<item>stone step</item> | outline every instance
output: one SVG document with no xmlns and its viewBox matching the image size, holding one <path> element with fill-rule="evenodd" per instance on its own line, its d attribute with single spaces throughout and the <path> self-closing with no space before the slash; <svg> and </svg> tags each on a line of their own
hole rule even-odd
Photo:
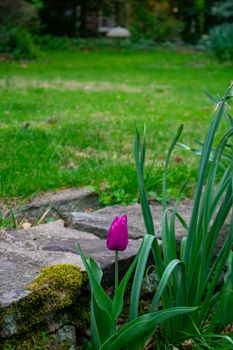
<svg viewBox="0 0 233 350">
<path fill-rule="evenodd" d="M 121 216 L 127 213 L 129 232 L 129 238 L 134 239 L 143 238 L 146 232 L 141 210 L 140 204 L 133 204 L 135 205 L 122 206 L 118 205 L 101 209 L 90 213 L 82 212 L 72 212 L 68 218 L 68 226 L 75 229 L 90 232 L 101 238 L 105 238 L 112 221 L 115 216 Z M 161 239 L 162 208 L 160 203 L 151 205 L 151 210 L 154 222 L 154 226 L 157 238 Z M 179 205 L 179 212 L 185 221 L 189 222 L 192 202 L 187 200 Z M 180 223 L 176 219 L 176 238 L 179 242 L 186 233 L 186 232 Z M 173 208 L 171 204 L 169 208 Z"/>
<path fill-rule="evenodd" d="M 70 350 L 74 349 L 75 339 L 81 336 L 81 329 L 87 327 L 87 315 L 90 299 L 88 284 L 85 274 L 85 269 L 77 250 L 77 243 L 80 244 L 86 256 L 90 256 L 96 260 L 102 268 L 104 273 L 102 282 L 105 287 L 113 286 L 114 280 L 114 251 L 109 251 L 106 246 L 106 237 L 111 223 L 115 217 L 127 214 L 128 218 L 129 242 L 127 249 L 119 254 L 119 264 L 120 276 L 123 276 L 138 251 L 142 239 L 146 233 L 140 205 L 136 205 L 108 207 L 91 212 L 79 212 L 66 213 L 67 221 L 59 220 L 22 230 L 0 230 L 0 343 L 32 333 L 39 327 L 43 327 L 47 333 L 57 337 L 67 333 L 67 337 L 73 335 Z M 156 235 L 161 246 L 161 238 L 162 208 L 160 203 L 154 203 L 151 207 Z M 179 204 L 179 212 L 186 222 L 189 222 L 192 206 L 192 201 L 186 200 Z M 176 235 L 177 247 L 186 233 L 181 224 L 176 220 Z M 216 251 L 221 247 L 229 228 L 228 222 L 224 227 Z M 47 206 L 49 202 L 45 200 L 44 205 Z M 52 344 L 48 349 L 53 349 Z M 61 203 L 57 197 L 57 203 Z M 68 207 L 73 210 L 74 206 Z M 32 205 L 36 207 L 36 202 Z M 41 204 L 37 206 L 41 209 Z"/>
<path fill-rule="evenodd" d="M 18 335 L 23 332 L 28 332 L 30 327 L 34 327 L 39 324 L 43 324 L 48 332 L 51 332 L 51 323 L 56 331 L 61 327 L 66 327 L 67 322 L 78 328 L 72 315 L 72 309 L 76 308 L 80 297 L 81 290 L 85 289 L 86 300 L 84 305 L 80 308 L 89 306 L 89 294 L 86 281 L 81 289 L 77 288 L 71 291 L 65 287 L 60 290 L 60 286 L 56 294 L 50 292 L 53 287 L 53 281 L 51 280 L 42 284 L 39 289 L 32 289 L 28 287 L 40 276 L 41 269 L 47 267 L 64 268 L 69 265 L 72 270 L 72 266 L 79 267 L 84 274 L 85 269 L 81 259 L 77 251 L 77 242 L 81 246 L 86 256 L 91 256 L 99 263 L 102 268 L 104 273 L 102 282 L 105 287 L 113 285 L 114 279 L 114 263 L 115 259 L 114 252 L 107 249 L 106 244 L 106 239 L 101 239 L 93 234 L 66 227 L 61 219 L 56 221 L 23 230 L 0 230 L 0 339 L 7 339 L 10 337 Z M 140 244 L 140 240 L 129 240 L 129 244 L 127 250 L 119 254 L 119 273 L 122 277 L 139 249 Z M 59 278 L 61 281 L 66 277 L 62 271 Z M 65 311 L 61 312 L 61 306 Z"/>
<path fill-rule="evenodd" d="M 71 211 L 95 210 L 99 208 L 98 195 L 89 188 L 79 188 L 81 189 L 69 188 L 71 189 L 66 189 L 52 192 L 48 192 L 44 194 L 36 196 L 28 203 L 14 209 L 15 216 L 20 216 L 26 218 L 30 221 L 38 221 L 46 212 L 46 216 L 50 216 L 58 219 L 66 217 Z"/>
</svg>

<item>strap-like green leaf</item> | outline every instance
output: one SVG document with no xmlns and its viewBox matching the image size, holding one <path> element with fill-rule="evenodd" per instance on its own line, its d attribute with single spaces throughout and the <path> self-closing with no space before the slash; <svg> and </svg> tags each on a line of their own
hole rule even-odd
<svg viewBox="0 0 233 350">
<path fill-rule="evenodd" d="M 78 242 L 77 249 L 79 254 L 80 254 L 88 275 L 90 284 L 91 286 L 92 293 L 94 293 L 97 304 L 98 302 L 99 307 L 105 310 L 109 313 L 109 317 L 110 316 L 112 308 L 112 301 L 101 286 L 100 285 L 96 279 L 94 274 L 82 250 L 79 243 Z"/>
<path fill-rule="evenodd" d="M 164 272 L 160 281 L 155 294 L 152 300 L 151 307 L 151 311 L 153 311 L 156 309 L 156 305 L 157 305 L 161 297 L 171 275 L 176 266 L 180 264 L 183 265 L 183 261 L 182 263 L 179 259 L 175 259 L 169 263 Z"/>
<path fill-rule="evenodd" d="M 143 174 L 143 168 L 145 156 L 145 137 L 144 139 L 141 156 L 140 158 L 140 137 L 137 129 L 136 128 L 135 144 L 134 149 L 135 157 L 135 161 L 138 178 L 139 192 L 140 192 L 141 206 L 143 214 L 145 224 L 147 231 L 148 234 L 150 234 L 154 235 L 154 228 L 152 216 L 145 190 Z"/>
<path fill-rule="evenodd" d="M 145 270 L 146 265 L 153 241 L 155 239 L 157 239 L 153 236 L 147 234 L 144 238 L 141 245 L 138 255 L 138 260 L 132 287 L 130 303 L 130 318 L 131 320 L 137 317 L 138 311 L 139 298 L 141 289 L 142 282 Z"/>
<path fill-rule="evenodd" d="M 100 267 L 92 257 L 89 258 L 89 263 L 90 267 L 92 270 L 93 274 L 95 277 L 96 281 L 100 284 L 103 274 L 103 272 Z"/>
<path fill-rule="evenodd" d="M 99 345 L 103 344 L 106 340 L 113 335 L 116 329 L 116 325 L 114 321 L 106 310 L 102 308 L 100 308 L 95 297 L 95 295 L 93 295 L 93 301 L 92 316 L 94 317 L 95 321 L 94 323 L 95 331 L 98 335 L 98 338 L 100 343 Z M 91 329 L 93 332 L 93 328 L 91 324 Z M 100 348 L 98 347 L 96 350 Z"/>
<path fill-rule="evenodd" d="M 213 118 L 211 122 L 210 127 L 205 139 L 202 152 L 199 169 L 198 175 L 198 179 L 196 191 L 193 208 L 192 212 L 191 217 L 187 239 L 185 258 L 186 262 L 190 265 L 190 271 L 188 277 L 190 288 L 192 284 L 193 275 L 195 267 L 193 263 L 193 257 L 196 253 L 193 249 L 193 242 L 197 234 L 197 230 L 199 210 L 200 203 L 207 169 L 210 155 L 215 135 L 225 109 L 225 103 L 232 88 L 231 84 L 225 95 L 218 104 Z"/>
<path fill-rule="evenodd" d="M 144 344 L 149 337 L 154 334 L 156 325 L 172 317 L 180 315 L 194 311 L 197 308 L 183 307 L 178 307 L 165 310 L 142 315 L 126 324 L 116 333 L 111 337 L 101 346 L 100 350 L 110 350 L 133 349 L 138 349 L 138 344 Z"/>
<path fill-rule="evenodd" d="M 183 125 L 180 125 L 180 126 L 174 139 L 171 144 L 167 154 L 165 165 L 165 167 L 163 179 L 163 189 L 162 198 L 162 202 L 163 212 L 166 208 L 167 202 L 167 179 L 168 167 L 171 155 L 181 135 L 183 129 Z"/>
<path fill-rule="evenodd" d="M 136 168 L 137 172 L 139 192 L 140 196 L 141 204 L 141 208 L 147 233 L 148 234 L 155 235 L 153 220 L 149 204 L 147 198 L 144 181 L 143 172 L 143 168 L 145 157 L 145 129 L 144 132 L 144 139 L 141 157 L 140 154 L 140 136 L 138 130 L 136 129 L 134 149 L 135 161 Z M 164 269 L 163 267 L 163 263 L 160 251 L 160 248 L 156 239 L 153 241 L 152 250 L 153 254 L 157 268 L 158 274 L 160 277 L 162 274 Z"/>
</svg>

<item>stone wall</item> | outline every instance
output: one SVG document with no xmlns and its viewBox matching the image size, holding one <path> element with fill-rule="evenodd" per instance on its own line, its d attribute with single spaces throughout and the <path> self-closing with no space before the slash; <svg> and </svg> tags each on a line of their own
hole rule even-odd
<svg viewBox="0 0 233 350">
<path fill-rule="evenodd" d="M 119 254 L 119 273 L 122 277 L 138 251 L 142 239 L 145 234 L 145 228 L 139 204 L 125 206 L 116 206 L 98 209 L 96 198 L 89 190 L 73 191 L 69 190 L 36 199 L 18 211 L 18 216 L 23 212 L 27 220 L 33 220 L 40 210 L 52 209 L 50 214 L 56 221 L 24 229 L 12 230 L 0 230 L 0 348 L 4 350 L 36 350 L 40 349 L 55 350 L 79 350 L 84 341 L 88 340 L 89 314 L 90 293 L 83 263 L 77 251 L 77 242 L 81 246 L 86 256 L 92 256 L 100 265 L 104 272 L 102 282 L 104 287 L 112 286 L 114 282 L 114 252 L 107 249 L 106 244 L 107 232 L 113 219 L 126 213 L 128 217 L 129 241 L 127 249 Z M 161 232 L 162 210 L 160 203 L 152 203 L 151 210 L 154 221 L 155 231 L 160 245 L 161 243 Z M 180 203 L 179 212 L 188 223 L 193 203 L 187 200 Z M 178 249 L 181 240 L 186 233 L 182 225 L 176 223 L 176 238 Z M 223 229 L 217 249 L 221 246 L 230 227 L 227 223 Z"/>
<path fill-rule="evenodd" d="M 76 349 L 77 341 L 81 343 L 81 339 L 84 331 L 88 326 L 89 318 L 89 302 L 90 298 L 87 286 L 85 272 L 81 272 L 80 268 L 75 265 L 67 264 L 59 264 L 42 269 L 40 274 L 30 285 L 26 286 L 24 293 L 19 294 L 15 296 L 8 294 L 8 300 L 1 298 L 0 319 L 0 337 L 3 349 L 13 349 L 17 350 L 30 349 Z"/>
</svg>

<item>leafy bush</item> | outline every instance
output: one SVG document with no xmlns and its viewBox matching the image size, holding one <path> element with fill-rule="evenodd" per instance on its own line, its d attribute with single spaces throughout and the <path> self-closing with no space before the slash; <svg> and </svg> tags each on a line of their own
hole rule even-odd
<svg viewBox="0 0 233 350">
<path fill-rule="evenodd" d="M 150 39 L 138 39 L 134 38 L 126 39 L 121 40 L 120 42 L 114 39 L 106 38 L 88 38 L 90 39 L 80 38 L 56 37 L 49 35 L 45 35 L 40 37 L 39 41 L 40 45 L 43 50 L 65 50 L 63 49 L 80 50 L 94 51 L 103 50 L 129 50 L 148 51 L 152 51 L 158 48 L 154 41 Z"/>
<path fill-rule="evenodd" d="M 37 57 L 38 55 L 39 50 L 37 46 L 35 44 L 32 36 L 25 28 L 16 26 L 14 27 L 7 27 L 2 30 L 0 36 L 0 51 L 6 53 L 12 53 L 14 57 L 14 58 L 19 59 L 17 58 L 33 59 Z"/>
<path fill-rule="evenodd" d="M 35 44 L 34 39 L 34 35 L 38 32 L 39 26 L 39 21 L 37 13 L 37 1 L 34 6 L 26 1 L 22 0 L 9 0 L 1 3 L 0 22 L 0 51 L 4 53 L 12 53 L 15 58 L 22 58 L 31 59 L 36 57 L 38 53 L 38 49 Z"/>
<path fill-rule="evenodd" d="M 228 60 L 233 61 L 233 23 L 226 23 L 212 28 L 206 40 L 206 47 L 221 61 Z"/>
<path fill-rule="evenodd" d="M 30 27 L 37 24 L 38 20 L 37 11 L 36 6 L 34 6 L 28 2 L 24 0 L 8 0 L 6 1 L 1 1 L 0 22 L 1 26 L 7 26 L 10 24 L 17 26 Z"/>
<path fill-rule="evenodd" d="M 178 38 L 183 28 L 183 24 L 179 21 L 171 14 L 170 9 L 170 4 L 166 1 L 157 2 L 155 1 L 146 1 L 146 3 L 134 2 L 132 9 L 132 15 L 130 27 L 133 36 L 136 41 L 148 39 L 155 41 L 173 40 Z"/>
<path fill-rule="evenodd" d="M 40 45 L 43 50 L 62 50 L 71 49 L 73 46 L 73 40 L 69 38 L 65 37 L 58 37 L 49 35 L 45 35 L 41 37 L 40 38 Z"/>
<path fill-rule="evenodd" d="M 211 10 L 212 15 L 213 15 L 219 18 L 223 18 L 227 19 L 231 17 L 233 17 L 233 4 L 231 0 L 226 0 L 222 1 L 214 2 L 212 7 Z"/>
</svg>

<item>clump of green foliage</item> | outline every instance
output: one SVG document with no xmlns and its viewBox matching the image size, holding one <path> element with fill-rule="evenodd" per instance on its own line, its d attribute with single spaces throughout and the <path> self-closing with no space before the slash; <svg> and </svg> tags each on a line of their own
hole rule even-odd
<svg viewBox="0 0 233 350">
<path fill-rule="evenodd" d="M 54 344 L 52 337 L 49 338 L 45 331 L 34 331 L 33 334 L 30 334 L 27 336 L 15 338 L 5 341 L 3 345 L 3 350 L 40 350 L 51 349 L 52 345 L 54 345 L 53 342 Z"/>
<path fill-rule="evenodd" d="M 21 58 L 26 59 L 32 59 L 37 57 L 39 50 L 35 43 L 34 37 L 39 27 L 39 20 L 37 10 L 37 6 L 39 6 L 40 2 L 36 1 L 32 4 L 24 0 L 9 0 L 1 3 L 0 24 L 0 51 L 3 53 L 12 54 L 14 58 L 19 59 Z"/>
<path fill-rule="evenodd" d="M 233 345 L 232 337 L 222 334 L 226 327 L 233 322 L 232 310 L 233 306 L 233 252 L 231 251 L 233 243 L 233 210 L 232 206 L 233 196 L 233 118 L 228 114 L 226 102 L 232 98 L 233 82 L 223 98 L 218 101 L 210 125 L 200 152 L 201 156 L 191 218 L 188 224 L 177 211 L 181 195 L 187 183 L 185 182 L 173 207 L 167 207 L 167 182 L 169 163 L 173 151 L 181 135 L 183 126 L 181 125 L 170 147 L 166 158 L 163 178 L 162 201 L 163 216 L 161 225 L 162 231 L 162 247 L 159 245 L 145 188 L 144 169 L 146 148 L 145 131 L 142 144 L 138 130 L 135 139 L 135 158 L 142 211 L 147 232 L 143 240 L 138 253 L 119 286 L 116 282 L 114 298 L 110 299 L 101 286 L 102 271 L 92 258 L 86 259 L 80 247 L 78 249 L 86 268 L 91 286 L 91 326 L 94 349 L 105 350 L 113 350 L 130 349 L 139 350 L 144 349 L 145 343 L 153 337 L 155 349 L 161 348 L 165 349 L 167 344 L 179 345 L 191 339 L 191 344 L 200 344 L 209 349 L 208 342 L 214 343 L 213 339 L 218 333 L 218 340 L 223 339 L 221 344 Z M 158 285 L 149 304 L 149 312 L 139 315 L 140 297 L 143 278 L 148 261 L 150 251 L 152 253 Z M 134 267 L 135 271 L 132 286 L 130 301 L 129 321 L 120 328 L 116 327 L 116 321 L 122 310 L 125 290 Z M 176 220 L 180 221 L 186 233 L 178 247 L 176 240 Z M 226 121 L 227 128 L 221 137 L 217 136 L 222 119 Z M 222 237 L 222 231 L 226 223 L 229 217 L 231 222 L 227 227 L 226 235 Z M 222 240 L 219 248 L 218 239 Z"/>
<path fill-rule="evenodd" d="M 4 208 L 0 208 L 0 228 L 5 228 L 16 229 L 18 226 L 14 213 L 12 210 L 9 210 Z"/>
<path fill-rule="evenodd" d="M 163 179 L 163 190 L 162 203 L 163 209 L 162 232 L 162 253 L 155 237 L 151 244 L 151 248 L 154 258 L 159 284 L 151 303 L 151 312 L 158 310 L 159 301 L 161 302 L 163 311 L 173 307 L 189 306 L 197 309 L 188 315 L 177 316 L 164 322 L 161 329 L 164 337 L 171 343 L 176 343 L 192 335 L 201 337 L 202 334 L 218 334 L 233 321 L 233 317 L 231 312 L 233 305 L 233 254 L 231 250 L 233 242 L 233 213 L 232 209 L 233 193 L 233 120 L 227 110 L 227 103 L 232 97 L 233 84 L 231 84 L 223 98 L 218 101 L 202 148 L 195 195 L 190 222 L 186 223 L 178 212 L 179 197 L 172 209 L 167 208 L 167 177 L 170 157 L 175 146 L 178 141 L 182 131 L 182 125 L 178 130 L 177 134 L 168 151 Z M 148 235 L 156 236 L 152 217 L 146 194 L 144 182 L 145 136 L 140 148 L 140 138 L 137 131 L 135 143 L 135 156 L 143 216 Z M 138 314 L 139 285 L 142 274 L 141 268 L 139 264 L 136 270 L 138 277 L 132 287 L 132 293 L 130 317 L 132 326 L 139 319 Z M 186 235 L 183 239 L 179 251 L 176 244 L 176 230 L 175 226 L 176 218 L 180 221 L 186 231 Z M 230 216 L 230 223 L 217 254 L 216 250 L 225 222 Z M 226 121 L 227 129 L 217 141 L 217 134 L 222 118 Z M 146 325 L 141 335 L 147 338 L 155 332 Z M 220 181 L 217 174 L 222 170 Z M 232 346 L 233 342 L 230 337 L 229 341 Z M 224 281 L 220 281 L 224 275 Z"/>
<path fill-rule="evenodd" d="M 15 59 L 21 59 L 19 58 L 28 59 L 33 59 L 38 56 L 39 50 L 35 43 L 32 35 L 29 31 L 22 27 L 18 26 L 11 26 L 6 27 L 2 29 L 0 36 L 0 51 L 6 53 L 12 54 Z"/>
<path fill-rule="evenodd" d="M 132 12 L 130 20 L 130 29 L 132 33 L 134 40 L 139 41 L 147 39 L 151 39 L 155 42 L 160 42 L 166 40 L 171 40 L 178 39 L 181 32 L 183 28 L 183 23 L 174 17 L 170 10 L 170 4 L 166 1 L 144 1 L 143 3 L 139 1 L 132 1 Z"/>
<path fill-rule="evenodd" d="M 206 40 L 206 45 L 207 49 L 211 51 L 220 61 L 233 61 L 233 23 L 225 23 L 218 26 L 213 27 L 210 31 L 209 35 Z"/>
</svg>

